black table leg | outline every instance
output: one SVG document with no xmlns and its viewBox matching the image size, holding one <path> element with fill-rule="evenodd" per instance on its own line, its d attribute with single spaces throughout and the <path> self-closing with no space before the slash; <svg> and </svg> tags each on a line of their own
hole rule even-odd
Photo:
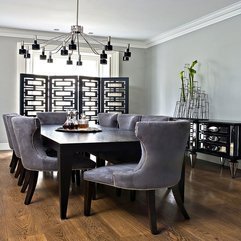
<svg viewBox="0 0 241 241">
<path fill-rule="evenodd" d="M 71 175 L 72 171 L 72 158 L 68 151 L 62 147 L 62 149 L 60 146 L 60 150 L 58 152 L 59 172 L 59 191 L 60 211 L 60 218 L 62 219 L 66 219 L 67 217 L 67 211 L 69 192 Z"/>
</svg>

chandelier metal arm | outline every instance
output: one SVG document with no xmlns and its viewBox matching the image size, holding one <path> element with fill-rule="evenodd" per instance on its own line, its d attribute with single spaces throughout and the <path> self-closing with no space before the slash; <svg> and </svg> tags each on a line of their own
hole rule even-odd
<svg viewBox="0 0 241 241">
<path fill-rule="evenodd" d="M 38 44 L 37 36 L 36 36 L 32 45 L 32 50 L 40 50 L 42 47 L 42 53 L 39 58 L 42 60 L 47 60 L 48 63 L 53 63 L 52 54 L 56 54 L 60 51 L 62 56 L 68 55 L 67 65 L 72 64 L 71 56 L 76 49 L 79 57 L 77 63 L 78 66 L 82 65 L 80 49 L 80 45 L 81 43 L 80 38 L 82 37 L 84 42 L 90 49 L 95 55 L 99 55 L 100 59 L 100 64 L 107 64 L 108 56 L 105 51 L 110 51 L 114 50 L 111 42 L 111 36 L 108 37 L 107 44 L 104 44 L 99 40 L 83 32 L 83 26 L 78 24 L 79 12 L 79 0 L 76 0 L 77 4 L 76 15 L 76 25 L 71 25 L 71 33 L 62 34 L 54 37 L 47 40 L 40 40 Z M 29 52 L 30 48 L 28 46 L 32 44 L 24 44 L 24 41 L 22 41 L 21 46 L 19 50 L 19 54 L 24 56 L 24 58 L 29 58 L 32 56 Z M 123 61 L 128 61 L 131 56 L 130 47 L 129 43 L 127 49 L 124 51 L 119 50 L 115 50 L 116 51 L 124 53 L 123 57 Z M 44 48 L 52 43 L 53 41 L 55 46 L 49 46 L 49 50 Z M 49 52 L 48 60 L 45 53 L 45 50 Z M 24 47 L 27 46 L 27 48 Z"/>
<path fill-rule="evenodd" d="M 87 44 L 94 54 L 99 55 L 98 51 L 90 44 L 86 37 L 82 34 L 81 35 Z"/>
<path fill-rule="evenodd" d="M 39 41 L 41 45 L 42 43 L 44 46 L 49 45 L 47 44 L 53 41 L 57 41 L 62 38 L 66 36 L 66 34 L 62 34 L 57 36 L 56 36 L 50 39 L 46 40 Z"/>
<path fill-rule="evenodd" d="M 86 37 L 90 39 L 103 46 L 103 47 L 106 45 L 104 44 L 98 40 L 96 39 L 95 39 L 89 35 L 88 35 L 84 33 L 83 32 L 82 37 L 84 35 Z"/>
<path fill-rule="evenodd" d="M 46 49 L 46 51 L 50 51 L 54 54 L 58 53 L 62 47 L 62 42 L 64 42 L 67 44 L 70 40 L 71 39 L 71 35 L 69 34 L 70 35 L 65 36 L 67 35 L 64 35 L 65 37 L 63 41 L 61 41 L 61 43 L 58 44 L 55 48 L 51 49 Z M 45 47 L 48 45 L 48 44 L 47 43 L 42 46 Z M 59 39 L 55 39 L 55 41 L 57 41 L 61 39 L 60 37 Z M 62 36 L 63 38 L 63 35 Z"/>
</svg>

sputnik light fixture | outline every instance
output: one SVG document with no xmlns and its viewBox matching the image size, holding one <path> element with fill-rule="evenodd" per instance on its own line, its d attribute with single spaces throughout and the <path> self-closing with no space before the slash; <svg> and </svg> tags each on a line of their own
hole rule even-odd
<svg viewBox="0 0 241 241">
<path fill-rule="evenodd" d="M 84 42 L 91 50 L 95 54 L 100 56 L 100 64 L 107 64 L 107 56 L 106 51 L 110 51 L 114 50 L 114 49 L 111 43 L 111 37 L 109 36 L 106 44 L 105 44 L 89 35 L 83 32 L 83 26 L 78 24 L 79 6 L 79 0 L 77 0 L 77 8 L 76 25 L 71 25 L 71 32 L 54 37 L 48 40 L 39 41 L 36 35 L 33 44 L 25 44 L 22 40 L 21 45 L 19 50 L 19 54 L 25 56 L 23 57 L 27 59 L 32 57 L 31 56 L 29 49 L 31 46 L 32 50 L 40 50 L 41 48 L 40 60 L 47 60 L 48 63 L 53 63 L 53 55 L 58 54 L 58 53 L 63 56 L 67 56 L 67 61 L 65 62 L 69 65 L 73 64 L 72 56 L 75 50 L 77 51 L 78 59 L 76 63 L 77 67 L 82 65 L 80 49 L 80 41 Z M 131 56 L 130 47 L 128 43 L 126 51 L 117 51 L 119 52 L 123 52 L 123 61 L 128 61 Z M 55 42 L 60 42 L 56 47 L 51 47 Z"/>
</svg>

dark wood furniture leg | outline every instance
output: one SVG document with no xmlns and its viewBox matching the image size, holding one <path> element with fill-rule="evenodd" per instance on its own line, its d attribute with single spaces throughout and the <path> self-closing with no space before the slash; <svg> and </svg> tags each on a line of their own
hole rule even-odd
<svg viewBox="0 0 241 241">
<path fill-rule="evenodd" d="M 27 205 L 29 205 L 31 203 L 32 197 L 34 193 L 36 187 L 38 176 L 38 171 L 30 171 L 30 176 L 28 188 L 24 204 Z"/>
<path fill-rule="evenodd" d="M 180 190 L 179 185 L 174 185 L 176 186 L 172 187 L 172 191 L 177 204 L 180 210 L 185 218 L 186 219 L 190 219 L 190 218 L 184 206 L 184 205 L 181 194 Z"/>
<path fill-rule="evenodd" d="M 130 193 L 130 199 L 131 201 L 135 201 L 136 199 L 136 190 L 131 190 Z"/>
<path fill-rule="evenodd" d="M 27 170 L 26 171 L 24 181 L 22 186 L 21 191 L 23 194 L 25 192 L 29 184 L 31 175 L 31 171 Z"/>
<path fill-rule="evenodd" d="M 230 159 L 229 163 L 230 169 L 230 173 L 232 178 L 235 178 L 237 169 L 238 167 L 238 163 L 237 159 Z"/>
<path fill-rule="evenodd" d="M 68 146 L 65 150 L 65 148 L 60 146 L 58 151 L 58 155 L 59 175 L 59 191 L 60 211 L 60 218 L 62 219 L 66 219 L 67 217 L 67 211 L 69 192 L 71 175 L 72 171 L 72 160 L 73 156 L 70 154 L 74 152 L 70 150 L 69 151 Z"/>
<path fill-rule="evenodd" d="M 86 216 L 90 216 L 91 204 L 92 199 L 95 189 L 95 183 L 87 181 L 84 181 L 84 215 Z"/>
<path fill-rule="evenodd" d="M 16 178 L 18 178 L 20 174 L 21 170 L 23 167 L 21 159 L 19 159 L 18 162 L 17 169 L 14 176 Z"/>
<path fill-rule="evenodd" d="M 179 183 L 177 184 L 179 189 L 182 201 L 184 204 L 185 190 L 185 158 L 184 156 L 182 166 L 181 177 Z"/>
<path fill-rule="evenodd" d="M 18 182 L 18 186 L 22 186 L 25 178 L 26 169 L 22 166 L 19 177 Z"/>
<path fill-rule="evenodd" d="M 194 168 L 196 163 L 197 157 L 197 156 L 196 152 L 192 152 L 194 151 L 190 152 L 190 155 L 189 153 L 191 167 Z"/>
<path fill-rule="evenodd" d="M 9 167 L 10 165 L 10 173 L 14 173 L 19 159 L 16 155 L 14 151 L 13 150 L 12 157 Z"/>
<path fill-rule="evenodd" d="M 156 234 L 158 234 L 157 225 L 157 218 L 155 204 L 155 190 L 148 190 L 147 192 L 146 190 L 147 204 L 148 208 L 149 222 L 151 233 L 155 235 Z"/>
</svg>

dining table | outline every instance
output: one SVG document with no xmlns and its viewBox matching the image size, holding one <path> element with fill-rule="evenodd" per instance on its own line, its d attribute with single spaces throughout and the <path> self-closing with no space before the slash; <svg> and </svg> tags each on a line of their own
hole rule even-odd
<svg viewBox="0 0 241 241">
<path fill-rule="evenodd" d="M 59 187 L 60 219 L 67 219 L 67 210 L 69 194 L 70 183 L 72 170 L 72 161 L 75 154 L 79 152 L 93 153 L 113 151 L 117 151 L 130 152 L 137 149 L 141 151 L 139 139 L 136 136 L 134 131 L 125 130 L 121 130 L 117 128 L 101 127 L 96 125 L 92 127 L 92 131 L 88 131 L 68 130 L 64 130 L 58 125 L 41 125 L 41 135 L 45 145 L 53 149 L 57 152 L 58 163 Z"/>
<path fill-rule="evenodd" d="M 41 135 L 45 145 L 53 149 L 57 152 L 58 163 L 59 187 L 60 219 L 67 219 L 67 210 L 72 169 L 72 163 L 74 155 L 79 152 L 92 153 L 98 154 L 98 152 L 105 152 L 122 151 L 128 153 L 134 150 L 139 150 L 141 153 L 140 141 L 136 136 L 134 131 L 126 130 L 122 130 L 118 128 L 101 127 L 97 125 L 93 126 L 93 131 L 65 131 L 58 125 L 41 125 Z M 183 158 L 183 166 L 180 180 L 178 184 L 181 194 L 182 201 L 184 202 L 185 173 L 185 162 Z"/>
</svg>

